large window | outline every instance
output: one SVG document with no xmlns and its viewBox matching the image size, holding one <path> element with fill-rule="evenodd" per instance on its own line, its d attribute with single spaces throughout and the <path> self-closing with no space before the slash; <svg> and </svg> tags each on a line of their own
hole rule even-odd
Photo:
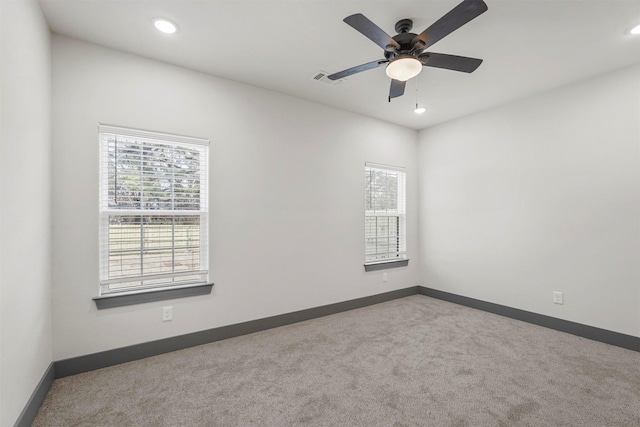
<svg viewBox="0 0 640 427">
<path fill-rule="evenodd" d="M 366 163 L 365 168 L 366 185 L 365 190 L 365 264 L 395 261 L 406 259 L 406 215 L 405 188 L 406 174 L 403 168 Z"/>
<path fill-rule="evenodd" d="M 100 295 L 120 292 L 181 286 L 205 283 L 208 277 L 207 232 L 208 199 L 207 194 L 208 170 L 208 140 L 100 125 L 99 129 L 100 151 Z"/>
</svg>

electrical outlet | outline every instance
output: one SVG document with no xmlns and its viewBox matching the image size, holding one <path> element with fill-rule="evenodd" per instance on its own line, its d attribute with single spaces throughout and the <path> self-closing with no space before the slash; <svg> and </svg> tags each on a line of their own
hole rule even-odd
<svg viewBox="0 0 640 427">
<path fill-rule="evenodd" d="M 383 272 L 383 274 L 382 278 L 383 282 L 387 282 L 388 278 L 388 276 L 387 272 Z"/>
<path fill-rule="evenodd" d="M 172 306 L 162 307 L 162 321 L 171 321 L 173 316 L 173 310 Z"/>
<path fill-rule="evenodd" d="M 553 294 L 553 303 L 558 304 L 563 304 L 563 294 L 562 292 L 554 291 Z"/>
</svg>

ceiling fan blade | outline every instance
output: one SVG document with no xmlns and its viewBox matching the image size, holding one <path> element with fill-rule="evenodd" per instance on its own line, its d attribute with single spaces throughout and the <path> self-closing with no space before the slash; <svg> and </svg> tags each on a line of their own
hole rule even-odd
<svg viewBox="0 0 640 427">
<path fill-rule="evenodd" d="M 379 59 L 381 60 L 374 61 L 356 66 L 327 76 L 331 80 L 337 80 L 354 74 L 375 68 L 376 68 L 382 64 L 389 62 L 385 59 Z"/>
<path fill-rule="evenodd" d="M 403 95 L 405 90 L 406 81 L 401 81 L 393 79 L 392 79 L 390 88 L 389 97 L 389 103 L 392 98 L 395 98 Z"/>
<path fill-rule="evenodd" d="M 359 13 L 346 17 L 343 21 L 367 37 L 383 49 L 386 49 L 389 44 L 397 49 L 401 46 L 384 31 L 362 14 Z"/>
<path fill-rule="evenodd" d="M 450 11 L 424 31 L 413 39 L 414 43 L 419 41 L 425 44 L 423 49 L 427 48 L 483 13 L 489 9 L 483 0 L 465 0 Z"/>
<path fill-rule="evenodd" d="M 474 58 L 452 55 L 428 52 L 420 55 L 418 58 L 424 66 L 434 67 L 469 73 L 474 72 L 484 60 Z"/>
</svg>

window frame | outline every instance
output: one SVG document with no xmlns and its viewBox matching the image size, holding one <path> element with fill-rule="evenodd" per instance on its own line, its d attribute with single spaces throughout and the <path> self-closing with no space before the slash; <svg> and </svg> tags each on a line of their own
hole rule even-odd
<svg viewBox="0 0 640 427">
<path fill-rule="evenodd" d="M 378 171 L 390 172 L 394 172 L 398 174 L 396 194 L 396 208 L 386 212 L 379 212 L 374 209 L 367 209 L 366 196 L 365 192 L 364 222 L 365 220 L 365 260 L 364 265 L 365 271 L 374 271 L 384 269 L 407 266 L 409 261 L 406 248 L 406 237 L 407 233 L 406 226 L 406 185 L 407 177 L 406 168 L 402 167 L 370 162 L 365 162 L 365 191 L 367 190 L 369 177 L 369 169 L 374 169 Z M 397 218 L 396 227 L 397 251 L 391 252 L 377 252 L 373 254 L 367 252 L 367 245 L 368 241 L 367 232 L 367 219 L 372 217 L 377 219 L 384 217 L 392 217 Z M 395 254 L 386 258 L 370 259 L 374 256 L 385 256 L 383 255 Z M 388 233 L 386 239 L 391 238 L 392 234 Z M 376 240 L 380 238 L 376 233 Z"/>
<path fill-rule="evenodd" d="M 99 162 L 99 266 L 100 270 L 98 296 L 94 298 L 98 309 L 210 293 L 213 284 L 209 283 L 208 254 L 208 201 L 209 159 L 210 143 L 208 139 L 183 136 L 109 125 L 98 124 Z M 169 146 L 169 150 L 190 149 L 198 152 L 198 184 L 197 209 L 175 209 L 173 202 L 173 182 L 171 187 L 172 191 L 171 207 L 167 209 L 155 209 L 141 206 L 137 207 L 116 208 L 109 206 L 109 196 L 110 186 L 109 157 L 109 138 L 114 136 L 133 141 L 127 144 L 138 144 L 142 147 L 152 147 Z M 171 218 L 171 241 L 169 249 L 173 260 L 177 249 L 176 239 L 175 218 L 192 216 L 198 218 L 198 270 L 175 271 L 175 267 L 172 263 L 173 272 L 167 273 L 109 278 L 109 261 L 110 257 L 109 240 L 110 220 L 112 216 L 139 217 L 141 221 L 149 217 Z M 141 285 L 134 285 L 115 290 L 108 290 L 109 284 L 141 281 Z M 144 279 L 152 280 L 161 277 L 172 281 L 158 284 L 144 284 Z M 185 277 L 192 276 L 194 280 L 174 281 L 179 276 Z M 140 222 L 140 239 L 146 229 L 145 223 Z M 145 250 L 145 246 L 141 244 L 140 251 L 142 255 Z M 145 177 L 145 173 L 140 171 L 141 180 Z M 141 270 L 144 264 L 140 261 Z"/>
</svg>

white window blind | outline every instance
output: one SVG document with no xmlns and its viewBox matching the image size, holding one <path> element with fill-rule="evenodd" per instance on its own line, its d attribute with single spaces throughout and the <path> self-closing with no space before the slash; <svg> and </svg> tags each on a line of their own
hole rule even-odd
<svg viewBox="0 0 640 427">
<path fill-rule="evenodd" d="M 402 259 L 406 259 L 406 173 L 404 169 L 397 167 L 366 163 L 365 168 L 366 185 L 365 190 L 365 263 L 374 263 Z"/>
<path fill-rule="evenodd" d="M 103 125 L 99 125 L 100 156 L 100 294 L 203 283 L 208 280 L 208 189 L 208 140 Z"/>
</svg>

